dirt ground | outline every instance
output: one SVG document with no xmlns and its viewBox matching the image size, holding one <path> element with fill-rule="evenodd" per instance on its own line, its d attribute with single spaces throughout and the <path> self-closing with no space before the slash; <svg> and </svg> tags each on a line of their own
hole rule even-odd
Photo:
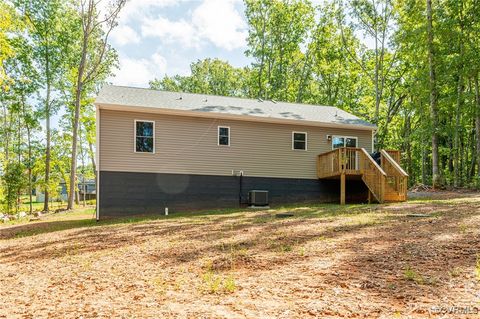
<svg viewBox="0 0 480 319">
<path fill-rule="evenodd" d="M 310 318 L 479 318 L 480 298 L 480 194 L 441 193 L 422 196 L 408 203 L 377 205 L 329 205 L 287 208 L 281 210 L 203 213 L 176 215 L 150 220 L 134 220 L 96 223 L 90 220 L 91 214 L 53 217 L 42 222 L 0 227 L 0 318 Z M 276 217 L 277 212 L 293 212 L 291 217 Z"/>
</svg>

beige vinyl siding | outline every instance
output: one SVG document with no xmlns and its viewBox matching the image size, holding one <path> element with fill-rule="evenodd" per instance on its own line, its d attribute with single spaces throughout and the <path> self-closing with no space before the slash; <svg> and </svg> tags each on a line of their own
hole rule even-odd
<svg viewBox="0 0 480 319">
<path fill-rule="evenodd" d="M 147 113 L 126 112 L 100 109 L 100 170 L 106 171 L 169 173 L 177 173 L 228 176 L 241 170 L 248 176 L 294 178 L 316 178 L 316 155 L 331 150 L 331 143 L 327 141 L 327 135 L 358 136 L 358 145 L 370 152 L 372 145 L 372 131 L 330 128 L 296 125 L 251 122 L 245 121 L 201 118 Z M 155 154 L 134 152 L 134 120 L 155 121 Z M 292 131 L 306 132 L 308 141 L 307 150 L 292 150 Z M 230 147 L 218 146 L 218 126 L 230 126 Z"/>
</svg>

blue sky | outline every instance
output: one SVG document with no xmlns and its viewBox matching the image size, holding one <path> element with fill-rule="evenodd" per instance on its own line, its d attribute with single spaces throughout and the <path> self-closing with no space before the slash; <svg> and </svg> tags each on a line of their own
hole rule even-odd
<svg viewBox="0 0 480 319">
<path fill-rule="evenodd" d="M 208 57 L 216 57 L 227 61 L 235 66 L 243 66 L 249 64 L 250 60 L 245 56 L 247 31 L 243 0 L 129 0 L 121 13 L 118 26 L 111 34 L 110 42 L 115 48 L 119 54 L 120 68 L 115 71 L 116 76 L 109 79 L 113 84 L 143 87 L 147 87 L 150 79 L 162 77 L 166 74 L 170 75 L 179 74 L 184 75 L 189 73 L 189 66 L 191 62 Z"/>
</svg>

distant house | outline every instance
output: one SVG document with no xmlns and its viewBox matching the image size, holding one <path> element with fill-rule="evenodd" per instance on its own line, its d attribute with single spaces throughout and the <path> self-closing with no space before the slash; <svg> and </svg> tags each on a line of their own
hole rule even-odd
<svg viewBox="0 0 480 319">
<path fill-rule="evenodd" d="M 79 199 L 82 200 L 85 198 L 85 200 L 91 200 L 96 198 L 96 185 L 94 179 L 87 179 L 84 181 L 80 181 L 78 186 L 79 190 Z M 67 191 L 68 185 L 62 181 L 58 186 L 59 196 L 49 199 L 55 201 L 62 201 L 64 202 L 68 200 L 68 195 Z M 36 198 L 36 202 L 45 202 L 45 195 L 42 188 L 37 187 L 35 191 Z"/>
<path fill-rule="evenodd" d="M 371 157 L 375 126 L 349 113 L 335 107 L 310 105 L 264 100 L 181 93 L 117 86 L 104 86 L 95 102 L 97 113 L 97 153 L 98 185 L 97 218 L 102 218 L 142 214 L 162 214 L 167 207 L 171 211 L 213 208 L 236 207 L 249 204 L 249 190 L 268 190 L 268 203 L 272 206 L 289 203 L 340 201 L 352 199 L 385 201 L 405 199 L 391 194 L 404 195 L 406 186 L 406 176 L 398 163 L 399 153 L 382 151 L 380 156 L 393 175 L 388 175 Z"/>
<path fill-rule="evenodd" d="M 67 186 L 64 181 L 58 184 L 58 196 L 54 197 L 50 197 L 50 201 L 57 202 L 63 201 L 63 202 L 68 200 Z M 35 198 L 36 202 L 41 202 L 42 204 L 45 200 L 45 195 L 42 188 L 41 187 L 37 187 L 35 191 Z"/>
</svg>

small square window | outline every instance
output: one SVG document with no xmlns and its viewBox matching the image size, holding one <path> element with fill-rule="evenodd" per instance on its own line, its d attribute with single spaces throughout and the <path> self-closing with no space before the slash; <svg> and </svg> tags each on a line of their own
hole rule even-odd
<svg viewBox="0 0 480 319">
<path fill-rule="evenodd" d="M 218 145 L 229 146 L 230 144 L 230 136 L 229 131 L 230 133 L 230 128 L 228 127 L 218 127 Z"/>
<path fill-rule="evenodd" d="M 135 151 L 145 153 L 154 153 L 154 121 L 135 121 Z"/>
<path fill-rule="evenodd" d="M 293 132 L 292 135 L 292 146 L 294 150 L 306 150 L 307 148 L 307 133 L 301 132 Z"/>
</svg>

